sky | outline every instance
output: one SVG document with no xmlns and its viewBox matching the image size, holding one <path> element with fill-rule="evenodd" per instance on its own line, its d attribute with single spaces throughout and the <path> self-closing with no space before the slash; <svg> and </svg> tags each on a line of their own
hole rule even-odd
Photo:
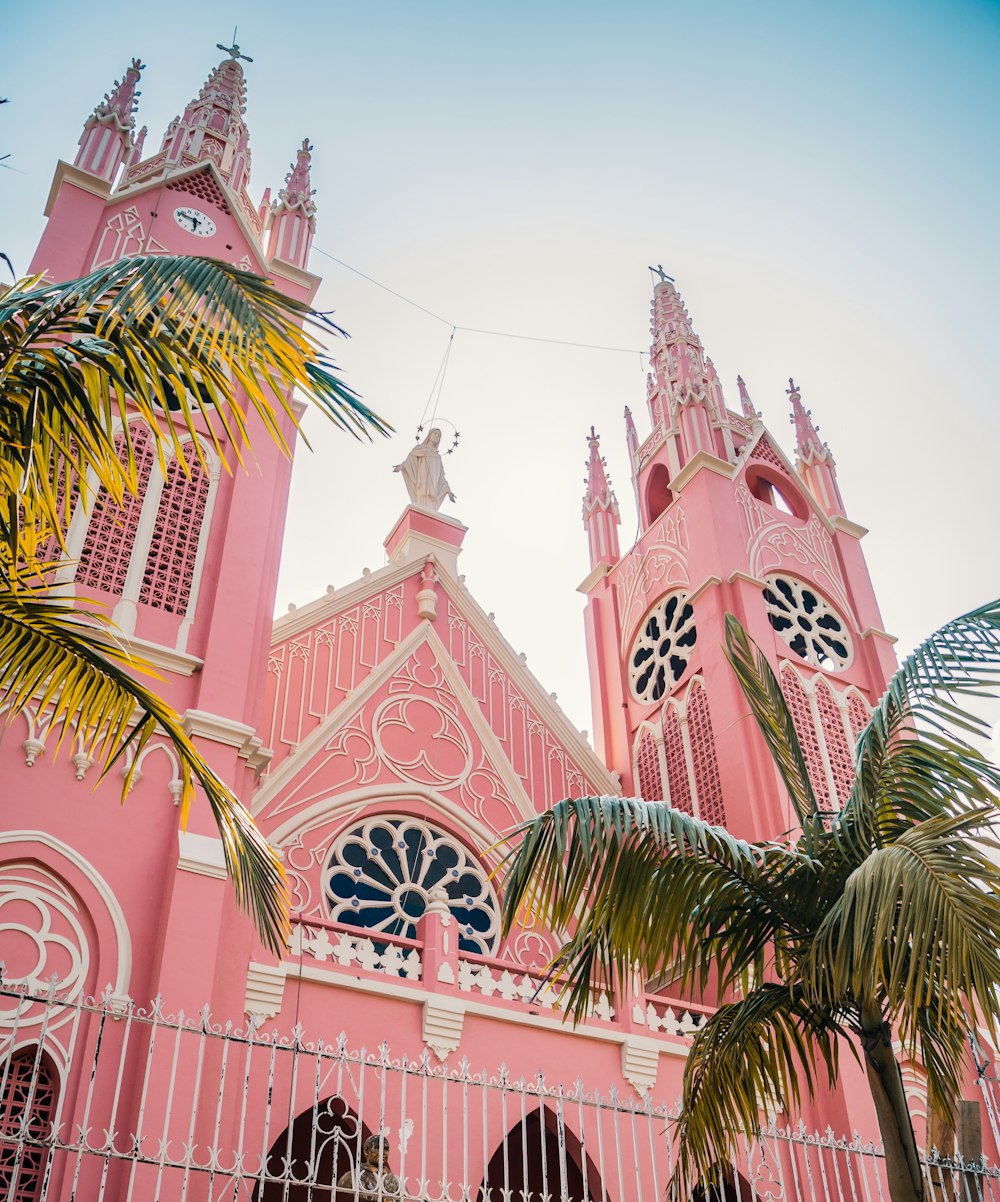
<svg viewBox="0 0 1000 1202">
<path fill-rule="evenodd" d="M 425 415 L 453 325 L 623 349 L 601 351 L 457 331 L 436 408 L 444 428 L 462 435 L 445 468 L 458 501 L 443 508 L 470 527 L 459 564 L 473 593 L 579 728 L 592 729 L 579 584 L 589 569 L 580 513 L 587 430 L 596 425 L 622 509 L 622 548 L 636 535 L 621 411 L 630 404 L 646 434 L 644 378 L 652 263 L 674 276 L 733 407 L 738 372 L 785 451 L 793 449 L 785 389 L 792 374 L 834 453 L 849 516 L 871 530 L 863 543 L 886 624 L 904 652 L 943 621 L 1000 593 L 998 357 L 1000 5 L 969 0 L 813 4 L 728 2 L 404 2 L 150 6 L 105 0 L 99 8 L 54 0 L 42 5 L 0 5 L 6 52 L 0 112 L 0 246 L 24 272 L 43 225 L 42 211 L 56 160 L 73 157 L 84 118 L 135 54 L 145 62 L 139 115 L 154 150 L 168 121 L 196 93 L 237 24 L 247 70 L 254 196 L 280 185 L 304 136 L 311 138 L 319 225 L 310 268 L 325 277 L 317 299 L 351 335 L 333 349 L 348 382 L 398 430 L 393 440 L 361 445 L 307 417 L 311 450 L 297 454 L 279 587 L 278 613 L 384 563 L 382 544 L 406 500 L 393 466 L 404 458 Z M 438 316 L 409 305 L 333 260 L 345 263 Z"/>
</svg>

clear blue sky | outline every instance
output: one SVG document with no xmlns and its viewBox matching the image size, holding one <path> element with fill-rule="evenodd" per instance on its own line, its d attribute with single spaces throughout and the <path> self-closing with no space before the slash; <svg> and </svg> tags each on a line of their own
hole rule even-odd
<svg viewBox="0 0 1000 1202">
<path fill-rule="evenodd" d="M 794 374 L 835 453 L 850 515 L 872 529 L 865 545 L 887 623 L 905 648 L 943 619 L 1000 591 L 998 361 L 1000 5 L 953 0 L 949 3 L 444 3 L 128 5 L 110 0 L 96 8 L 63 2 L 5 7 L 0 148 L 12 170 L 0 170 L 2 245 L 23 271 L 42 224 L 41 212 L 56 158 L 72 158 L 83 119 L 134 53 L 146 62 L 139 115 L 154 150 L 166 123 L 198 89 L 237 19 L 248 66 L 254 195 L 280 183 L 303 135 L 314 140 L 320 247 L 459 324 L 646 349 L 650 262 L 674 274 L 733 403 L 737 371 L 787 450 L 786 377 Z M 586 429 L 596 423 L 623 506 L 625 543 L 634 529 L 621 419 L 624 404 L 644 413 L 639 357 L 562 349 L 459 333 L 440 407 L 462 430 L 462 450 L 447 462 L 458 504 L 450 510 L 470 526 L 462 561 L 470 587 L 578 725 L 590 728 L 577 584 L 588 568 L 579 508 Z M 327 278 L 320 297 L 354 336 L 338 353 L 352 383 L 400 429 L 394 444 L 361 449 L 311 423 L 316 452 L 298 461 L 279 601 L 300 603 L 382 561 L 381 543 L 404 502 L 391 468 L 409 447 L 447 341 L 448 329 L 315 254 L 312 267 Z"/>
</svg>

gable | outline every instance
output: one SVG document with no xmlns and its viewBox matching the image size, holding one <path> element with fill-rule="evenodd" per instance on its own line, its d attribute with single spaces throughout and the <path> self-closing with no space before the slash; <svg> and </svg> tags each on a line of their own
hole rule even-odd
<svg viewBox="0 0 1000 1202">
<path fill-rule="evenodd" d="M 409 563 L 376 573 L 277 624 L 268 665 L 268 727 L 260 733 L 274 753 L 270 777 L 336 712 L 346 713 L 357 690 L 370 687 L 372 673 L 383 673 L 404 642 L 420 629 L 431 632 L 458 690 L 495 742 L 497 751 L 535 809 L 544 809 L 567 795 L 613 792 L 616 783 L 578 732 L 501 637 L 493 621 L 482 612 L 465 589 L 441 571 L 437 617 L 434 623 L 417 618 L 420 563 Z"/>
</svg>

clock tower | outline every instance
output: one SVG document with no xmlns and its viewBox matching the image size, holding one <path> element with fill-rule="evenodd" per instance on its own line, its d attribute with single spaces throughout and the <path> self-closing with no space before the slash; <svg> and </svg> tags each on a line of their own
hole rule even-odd
<svg viewBox="0 0 1000 1202">
<path fill-rule="evenodd" d="M 138 416 L 130 420 L 139 492 L 119 507 L 98 490 L 73 505 L 62 584 L 112 617 L 121 640 L 160 674 L 154 686 L 173 705 L 207 761 L 240 798 L 247 800 L 269 755 L 258 732 L 291 465 L 252 412 L 247 420 L 254 460 L 249 470 L 239 466 L 247 452 L 201 425 L 201 453 L 182 437 L 178 455 L 169 450 L 162 462 Z M 145 999 L 162 992 L 177 1006 L 212 1004 L 221 1013 L 239 1013 L 245 982 L 227 970 L 233 956 L 246 955 L 255 937 L 225 878 L 221 843 L 207 805 L 194 803 L 186 830 L 179 825 L 179 774 L 171 746 L 154 738 L 142 752 L 129 802 L 121 808 L 118 770 L 95 787 L 96 771 L 81 751 L 52 755 L 58 737 L 43 711 L 5 729 L 0 737 L 0 830 L 5 831 L 0 861 L 37 862 L 69 892 L 83 931 L 79 960 L 88 993 L 101 990 L 110 980 L 117 991 Z M 267 277 L 285 294 L 310 303 L 320 282 L 306 267 L 316 223 L 308 141 L 302 142 L 278 199 L 250 195 L 251 158 L 243 59 L 234 45 L 181 114 L 170 122 L 158 150 L 144 156 L 146 129 L 136 132 L 134 117 L 143 65 L 135 59 L 87 120 L 74 162 L 59 162 L 45 210 L 48 220 L 30 269 L 57 281 L 76 278 L 132 255 L 201 254 Z M 282 433 L 292 446 L 296 430 L 279 414 Z"/>
</svg>

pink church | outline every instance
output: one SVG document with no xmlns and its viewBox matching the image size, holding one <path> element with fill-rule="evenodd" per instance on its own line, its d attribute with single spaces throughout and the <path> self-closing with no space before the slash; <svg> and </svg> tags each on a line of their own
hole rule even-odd
<svg viewBox="0 0 1000 1202">
<path fill-rule="evenodd" d="M 251 810 L 286 864 L 293 900 L 293 940 L 281 960 L 263 952 L 226 879 L 220 841 L 204 804 L 179 827 L 177 762 L 165 741 L 145 747 L 125 807 L 112 780 L 94 790 L 92 766 L 77 746 L 55 758 L 45 712 L 16 718 L 0 741 L 0 1193 L 9 1201 L 312 1199 L 404 1197 L 435 1202 L 656 1202 L 671 1166 L 671 1123 L 688 1046 L 712 999 L 675 996 L 669 980 L 635 981 L 619 996 L 595 995 L 588 1020 L 573 1030 L 543 975 L 556 943 L 544 929 L 500 935 L 494 844 L 510 827 L 566 796 L 625 792 L 662 799 L 749 838 L 785 831 L 791 822 L 777 777 L 720 650 L 725 612 L 735 612 L 778 669 L 818 793 L 836 810 L 851 783 L 851 743 L 896 664 L 860 548 L 865 530 L 846 515 L 832 458 L 791 380 L 794 462 L 764 427 L 740 379 L 738 411 L 730 408 L 673 281 L 660 272 L 653 288 L 646 436 L 626 409 L 626 436 L 641 535 L 622 553 L 617 502 L 591 429 L 583 517 L 589 555 L 585 641 L 592 679 L 594 747 L 575 729 L 465 586 L 458 563 L 467 527 L 440 507 L 445 483 L 433 446 L 405 480 L 412 496 L 384 541 L 387 565 L 272 622 L 291 466 L 263 435 L 254 440 L 261 473 L 227 472 L 206 442 L 204 472 L 193 452 L 162 467 L 138 428 L 140 495 L 119 510 L 102 496 L 72 513 L 66 586 L 107 606 L 128 644 L 158 667 L 163 691 L 214 768 Z M 276 199 L 251 200 L 244 72 L 235 46 L 147 157 L 134 127 L 137 60 L 87 121 L 74 162 L 58 163 L 32 270 L 65 280 L 133 254 L 204 253 L 266 275 L 289 295 L 311 301 L 320 281 L 308 268 L 316 220 L 307 140 Z M 845 1058 L 845 1086 L 796 1115 L 762 1115 L 762 1137 L 732 1169 L 727 1195 L 875 1199 L 880 1183 L 876 1128 L 863 1079 Z M 906 1067 L 918 1126 L 925 1112 L 919 1066 Z"/>
</svg>

